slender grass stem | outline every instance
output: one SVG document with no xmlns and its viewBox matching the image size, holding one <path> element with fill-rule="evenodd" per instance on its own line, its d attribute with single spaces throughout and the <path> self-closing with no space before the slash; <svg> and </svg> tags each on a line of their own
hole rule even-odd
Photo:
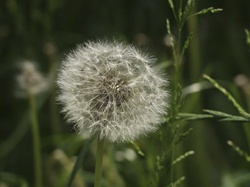
<svg viewBox="0 0 250 187">
<path fill-rule="evenodd" d="M 42 187 L 42 174 L 41 155 L 41 149 L 40 142 L 39 127 L 36 110 L 36 105 L 35 96 L 31 94 L 29 95 L 30 113 L 31 123 L 32 127 L 33 143 L 34 164 L 35 178 L 35 187 Z"/>
<path fill-rule="evenodd" d="M 175 122 L 177 116 L 179 112 L 179 108 L 181 100 L 181 83 L 182 78 L 181 65 L 182 61 L 181 48 L 181 37 L 182 31 L 181 18 L 179 17 L 178 29 L 177 42 L 177 46 L 175 47 L 173 52 L 175 69 L 174 76 L 175 76 L 173 88 L 174 89 L 173 96 L 173 108 L 174 108 L 172 116 Z M 172 136 L 173 136 L 171 144 L 171 163 L 173 163 L 173 162 L 175 158 L 175 141 L 176 133 L 175 131 L 176 129 L 174 121 L 172 124 L 173 132 Z M 174 180 L 174 166 L 172 165 L 170 171 L 170 184 L 173 184 Z M 179 14 L 179 16 L 182 8 L 182 1 L 180 1 L 180 5 Z"/>
<path fill-rule="evenodd" d="M 171 159 L 171 163 L 173 164 L 175 157 L 175 150 L 174 139 L 171 145 L 172 146 Z M 174 167 L 175 166 L 171 165 L 170 180 L 171 184 L 173 184 L 174 180 Z"/>
<path fill-rule="evenodd" d="M 103 160 L 104 148 L 104 140 L 99 138 L 97 141 L 97 146 L 96 159 L 95 172 L 95 176 L 94 187 L 101 187 L 102 173 L 102 164 Z"/>
<path fill-rule="evenodd" d="M 250 150 L 250 128 L 249 124 L 245 123 L 244 122 L 243 127 L 246 138 L 248 146 L 249 152 Z"/>
<path fill-rule="evenodd" d="M 189 58 L 191 68 L 190 69 L 191 73 L 190 74 L 190 78 L 192 82 L 195 82 L 200 75 L 201 66 L 200 61 L 200 53 L 201 55 L 200 45 L 198 23 L 198 18 L 195 16 L 193 17 L 187 21 L 188 25 L 188 30 L 190 34 L 191 32 L 195 33 L 195 35 L 192 39 L 192 42 L 190 43 L 189 50 Z M 196 6 L 191 10 L 191 14 L 195 14 L 196 10 Z"/>
</svg>

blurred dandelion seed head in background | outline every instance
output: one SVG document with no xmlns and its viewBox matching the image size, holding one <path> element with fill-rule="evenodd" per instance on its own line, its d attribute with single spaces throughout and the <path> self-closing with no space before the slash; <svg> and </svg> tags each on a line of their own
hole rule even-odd
<svg viewBox="0 0 250 187">
<path fill-rule="evenodd" d="M 73 123 L 80 134 L 89 135 L 99 134 L 101 139 L 106 139 L 112 142 L 120 142 L 131 141 L 156 130 L 161 122 L 161 117 L 166 114 L 166 109 L 168 105 L 168 100 L 169 94 L 166 90 L 167 82 L 153 66 L 156 60 L 130 45 L 126 45 L 115 42 L 100 42 L 89 42 L 84 45 L 79 46 L 67 56 L 66 60 L 63 62 L 59 71 L 57 83 L 60 89 L 60 93 L 58 97 L 58 101 L 63 104 L 63 111 L 66 115 L 67 120 Z"/>
<path fill-rule="evenodd" d="M 47 89 L 48 85 L 48 81 L 37 69 L 37 68 L 33 62 L 29 61 L 26 60 L 26 61 L 21 62 L 20 67 L 21 72 L 20 73 L 17 77 L 18 89 L 19 87 L 18 94 L 19 96 L 24 97 L 30 94 L 35 95 Z"/>
</svg>

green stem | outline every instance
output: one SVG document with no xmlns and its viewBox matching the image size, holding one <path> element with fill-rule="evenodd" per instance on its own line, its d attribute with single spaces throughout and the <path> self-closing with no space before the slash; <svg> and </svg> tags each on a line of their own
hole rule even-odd
<svg viewBox="0 0 250 187">
<path fill-rule="evenodd" d="M 248 146 L 249 151 L 250 149 L 250 127 L 248 123 L 244 123 L 243 126 L 244 131 L 246 138 Z"/>
<path fill-rule="evenodd" d="M 191 66 L 190 71 L 191 71 L 190 76 L 191 81 L 194 82 L 198 80 L 196 79 L 200 77 L 201 64 L 200 66 L 200 53 L 201 55 L 200 45 L 198 24 L 198 20 L 197 16 L 195 16 L 188 20 L 188 30 L 190 34 L 191 32 L 195 33 L 195 35 L 192 39 L 192 41 L 190 44 L 189 48 L 190 68 Z M 198 11 L 196 11 L 196 6 L 191 10 L 191 14 L 193 14 Z"/>
<path fill-rule="evenodd" d="M 30 111 L 31 123 L 32 127 L 33 143 L 34 164 L 35 176 L 35 187 L 42 187 L 42 174 L 41 155 L 41 151 L 39 129 L 38 121 L 36 111 L 36 105 L 35 96 L 31 94 L 29 95 Z"/>
<path fill-rule="evenodd" d="M 170 179 L 172 185 L 173 184 L 174 178 L 174 168 L 173 164 L 175 157 L 175 141 L 174 143 L 175 139 L 174 137 L 172 144 L 171 145 L 172 149 L 171 156 L 171 165 L 172 163 L 171 168 L 170 178 L 171 177 Z"/>
<path fill-rule="evenodd" d="M 175 121 L 177 116 L 179 112 L 179 108 L 181 100 L 181 87 L 180 87 L 182 80 L 182 74 L 181 65 L 182 61 L 181 46 L 181 38 L 183 23 L 182 24 L 182 19 L 183 18 L 179 17 L 178 24 L 178 25 L 177 46 L 175 47 L 173 52 L 174 56 L 175 73 L 174 76 L 175 76 L 174 81 L 174 89 L 173 104 L 173 108 L 174 108 L 172 116 L 174 120 Z M 175 158 L 175 140 L 176 134 L 175 129 L 176 131 L 175 122 L 173 122 L 172 124 L 173 132 L 172 136 L 173 136 L 171 144 L 171 162 L 172 164 Z M 175 166 L 171 165 L 170 174 L 170 184 L 173 184 L 174 180 L 174 167 Z M 182 0 L 180 1 L 179 16 L 181 11 L 182 13 Z"/>
<path fill-rule="evenodd" d="M 96 159 L 95 172 L 95 176 L 94 187 L 101 187 L 102 171 L 102 164 L 104 152 L 104 140 L 99 138 L 97 141 L 97 146 Z"/>
</svg>

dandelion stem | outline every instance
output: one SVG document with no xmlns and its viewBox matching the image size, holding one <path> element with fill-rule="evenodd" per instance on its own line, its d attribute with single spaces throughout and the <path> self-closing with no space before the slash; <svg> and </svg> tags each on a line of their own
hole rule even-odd
<svg viewBox="0 0 250 187">
<path fill-rule="evenodd" d="M 34 164 L 35 178 L 35 187 L 42 187 L 42 173 L 41 160 L 41 156 L 40 139 L 39 130 L 39 126 L 37 118 L 36 109 L 36 105 L 35 96 L 32 94 L 29 95 L 30 113 L 31 123 L 32 127 L 33 143 Z"/>
<path fill-rule="evenodd" d="M 95 176 L 94 187 L 101 187 L 102 171 L 102 165 L 104 150 L 104 140 L 99 138 L 97 142 L 97 146 L 96 159 L 95 172 Z"/>
</svg>

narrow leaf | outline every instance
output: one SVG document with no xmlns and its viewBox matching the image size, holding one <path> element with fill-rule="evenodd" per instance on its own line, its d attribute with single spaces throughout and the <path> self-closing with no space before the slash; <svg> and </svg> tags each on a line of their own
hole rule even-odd
<svg viewBox="0 0 250 187">
<path fill-rule="evenodd" d="M 226 117 L 231 117 L 232 115 L 222 112 L 213 110 L 204 109 L 203 111 L 213 115 L 217 117 L 225 118 Z"/>
<path fill-rule="evenodd" d="M 246 118 L 242 116 L 238 116 L 229 114 L 223 112 L 211 110 L 203 110 L 203 111 L 213 115 L 213 116 L 221 118 L 220 121 L 228 121 L 243 122 L 249 122 L 250 120 L 250 119 Z"/>
<path fill-rule="evenodd" d="M 87 147 L 88 149 L 90 144 L 95 138 L 93 137 L 87 140 L 86 141 L 83 145 L 79 155 L 78 156 L 72 172 L 71 173 L 69 181 L 67 187 L 71 187 L 73 183 L 74 178 L 77 173 L 77 172 L 82 165 L 82 163 L 87 151 Z"/>
<path fill-rule="evenodd" d="M 219 91 L 223 93 L 234 106 L 238 111 L 241 115 L 248 119 L 250 119 L 250 114 L 247 113 L 239 104 L 234 98 L 226 89 L 221 86 L 213 79 L 207 75 L 203 75 L 204 79 L 205 78 L 213 84 Z"/>
<path fill-rule="evenodd" d="M 250 122 L 250 120 L 245 118 L 241 116 L 233 116 L 219 120 L 222 121 L 227 121 L 242 122 Z"/>
<path fill-rule="evenodd" d="M 211 118 L 213 117 L 213 115 L 205 114 L 199 114 L 185 113 L 181 113 L 178 115 L 178 119 L 187 120 L 191 121 L 194 120 L 199 120 Z"/>
<path fill-rule="evenodd" d="M 227 141 L 227 144 L 232 147 L 234 151 L 236 151 L 239 155 L 244 157 L 248 163 L 249 161 L 250 163 L 250 155 L 244 151 L 239 147 L 235 145 L 232 141 L 228 140 L 230 141 Z"/>
</svg>

